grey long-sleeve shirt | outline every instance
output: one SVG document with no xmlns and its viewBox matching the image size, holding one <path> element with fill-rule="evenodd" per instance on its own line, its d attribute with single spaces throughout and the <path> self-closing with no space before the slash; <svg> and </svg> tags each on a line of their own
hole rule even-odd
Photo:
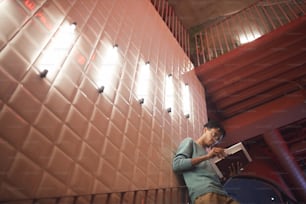
<svg viewBox="0 0 306 204">
<path fill-rule="evenodd" d="M 227 195 L 226 191 L 224 190 L 222 185 L 209 160 L 204 161 L 192 167 L 191 158 L 198 157 L 207 154 L 207 152 L 204 148 L 193 141 L 193 139 L 188 137 L 183 140 L 179 146 L 175 156 L 173 159 L 173 170 L 177 173 L 181 173 L 188 188 L 189 195 L 193 204 L 195 199 L 201 195 L 208 193 L 208 192 L 212 192 L 220 194 Z"/>
</svg>

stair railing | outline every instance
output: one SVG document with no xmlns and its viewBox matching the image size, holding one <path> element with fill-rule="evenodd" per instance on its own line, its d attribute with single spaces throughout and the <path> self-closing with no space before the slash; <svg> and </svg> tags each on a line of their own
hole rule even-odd
<svg viewBox="0 0 306 204">
<path fill-rule="evenodd" d="M 179 186 L 175 187 L 153 189 L 135 190 L 131 191 L 113 192 L 85 195 L 58 196 L 52 197 L 42 198 L 24 199 L 16 200 L 0 201 L 1 204 L 189 204 L 187 188 L 184 186 Z"/>
</svg>

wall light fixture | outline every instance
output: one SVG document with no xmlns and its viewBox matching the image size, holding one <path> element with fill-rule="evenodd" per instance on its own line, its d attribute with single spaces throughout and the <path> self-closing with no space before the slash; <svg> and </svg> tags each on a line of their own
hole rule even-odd
<svg viewBox="0 0 306 204">
<path fill-rule="evenodd" d="M 45 78 L 50 72 L 54 72 L 56 68 L 60 67 L 64 61 L 68 53 L 72 46 L 76 36 L 75 31 L 77 23 L 75 22 L 74 22 L 70 24 L 65 23 L 61 26 L 52 38 L 48 44 L 46 48 L 42 53 L 42 54 L 39 58 L 37 64 L 37 66 L 40 71 L 39 70 L 39 75 L 41 78 Z"/>
<path fill-rule="evenodd" d="M 98 92 L 101 93 L 103 93 L 104 89 L 104 86 L 102 86 L 98 88 Z"/>
<path fill-rule="evenodd" d="M 166 82 L 165 97 L 165 106 L 168 113 L 172 112 L 174 101 L 174 93 L 173 78 L 172 74 L 168 74 L 166 78 Z"/>
<path fill-rule="evenodd" d="M 102 57 L 103 59 L 98 63 L 100 67 L 99 68 L 97 76 L 98 92 L 101 93 L 105 92 L 110 90 L 109 86 L 110 87 L 114 81 L 114 77 L 117 71 L 119 64 L 118 45 L 119 44 L 114 44 L 113 46 L 109 46 L 108 50 L 104 53 L 107 53 Z"/>
<path fill-rule="evenodd" d="M 70 28 L 72 32 L 73 31 L 75 30 L 77 26 L 77 22 L 74 22 L 70 24 Z"/>
<path fill-rule="evenodd" d="M 137 77 L 137 88 L 136 93 L 138 100 L 138 101 L 140 104 L 144 104 L 145 102 L 145 100 L 148 96 L 149 87 L 150 83 L 150 62 L 148 61 L 140 65 Z"/>
<path fill-rule="evenodd" d="M 40 76 L 41 78 L 45 78 L 48 72 L 47 68 L 46 70 L 45 68 L 44 70 L 40 72 Z"/>
<path fill-rule="evenodd" d="M 188 118 L 190 117 L 190 93 L 189 86 L 188 84 L 184 84 L 182 85 L 183 95 L 183 112 L 185 117 Z"/>
</svg>

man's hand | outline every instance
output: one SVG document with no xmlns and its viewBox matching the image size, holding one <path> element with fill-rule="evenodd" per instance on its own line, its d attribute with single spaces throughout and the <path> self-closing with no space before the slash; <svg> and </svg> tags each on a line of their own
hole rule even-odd
<svg viewBox="0 0 306 204">
<path fill-rule="evenodd" d="M 220 158 L 223 158 L 227 156 L 227 155 L 224 150 L 223 148 L 218 147 L 214 147 L 208 152 L 207 156 L 210 158 L 216 157 L 216 156 Z"/>
<path fill-rule="evenodd" d="M 192 165 L 196 165 L 203 161 L 205 161 L 217 156 L 217 157 L 222 158 L 226 157 L 227 155 L 224 151 L 224 149 L 222 148 L 217 147 L 213 147 L 208 153 L 208 154 L 193 158 L 192 159 L 191 161 Z"/>
<path fill-rule="evenodd" d="M 223 177 L 222 176 L 221 181 L 223 185 L 229 178 L 239 175 L 242 170 L 243 170 L 242 167 L 242 163 L 238 161 L 239 162 L 235 162 L 231 163 L 232 164 L 228 167 L 229 169 L 229 175 Z"/>
<path fill-rule="evenodd" d="M 229 177 L 237 176 L 242 170 L 242 163 L 238 161 L 239 162 L 233 163 L 235 162 L 231 163 L 232 164 L 228 167 L 229 169 L 229 173 L 230 171 Z"/>
</svg>

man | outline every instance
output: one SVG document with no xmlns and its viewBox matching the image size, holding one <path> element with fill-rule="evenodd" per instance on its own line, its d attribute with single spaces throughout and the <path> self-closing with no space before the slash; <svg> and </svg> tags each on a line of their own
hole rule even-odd
<svg viewBox="0 0 306 204">
<path fill-rule="evenodd" d="M 214 157 L 226 157 L 226 155 L 223 148 L 214 146 L 225 136 L 225 131 L 219 123 L 214 121 L 210 121 L 204 125 L 203 134 L 195 141 L 191 138 L 185 138 L 181 143 L 173 160 L 173 170 L 178 173 L 182 173 L 186 184 L 188 188 L 189 196 L 193 204 L 239 204 L 233 198 L 229 197 L 217 175 L 211 165 L 209 160 Z"/>
</svg>

